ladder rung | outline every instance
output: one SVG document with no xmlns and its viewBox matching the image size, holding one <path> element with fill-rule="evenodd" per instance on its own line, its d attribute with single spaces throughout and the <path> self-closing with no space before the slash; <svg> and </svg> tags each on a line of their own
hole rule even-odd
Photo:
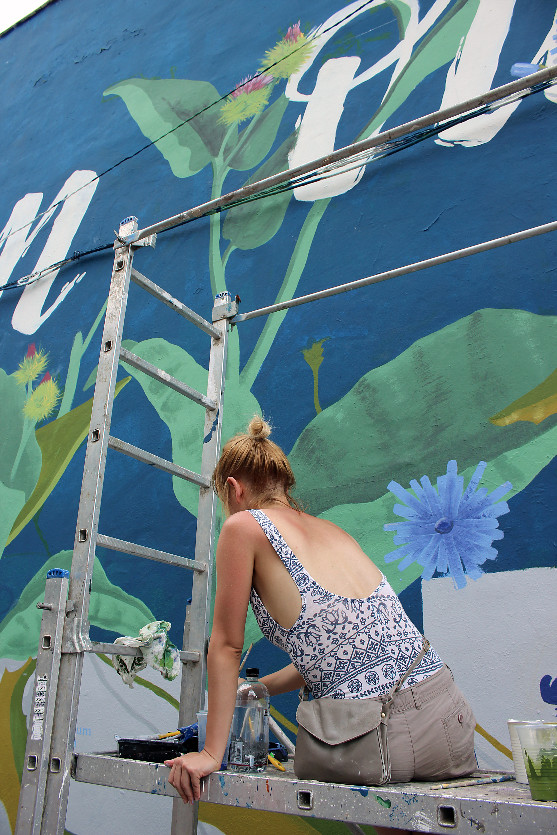
<svg viewBox="0 0 557 835">
<path fill-rule="evenodd" d="M 178 566 L 200 572 L 207 571 L 207 566 L 205 563 L 147 547 L 104 535 L 98 533 L 97 538 L 97 545 L 113 550 L 125 553 L 163 563 Z"/>
<path fill-rule="evenodd" d="M 208 488 L 212 485 L 209 480 L 200 475 L 160 457 L 125 442 L 113 436 L 109 436 L 108 443 L 108 447 L 149 465 L 202 487 Z"/>
<path fill-rule="evenodd" d="M 140 648 L 136 647 L 132 647 L 114 643 L 91 642 L 91 645 L 84 650 L 94 654 L 119 655 L 124 656 L 137 656 L 141 654 Z M 199 662 L 201 655 L 199 651 L 189 651 L 181 650 L 179 654 L 181 662 Z"/>
<path fill-rule="evenodd" d="M 198 391 L 178 380 L 161 369 L 142 359 L 121 346 L 120 353 L 120 360 L 125 362 L 156 380 L 186 397 L 208 409 L 216 410 L 217 404 Z"/>
<path fill-rule="evenodd" d="M 220 339 L 221 335 L 219 331 L 211 324 L 153 282 L 149 279 L 134 269 L 132 269 L 131 274 L 132 281 L 168 306 L 180 315 L 198 327 L 206 333 L 216 339 Z"/>
</svg>

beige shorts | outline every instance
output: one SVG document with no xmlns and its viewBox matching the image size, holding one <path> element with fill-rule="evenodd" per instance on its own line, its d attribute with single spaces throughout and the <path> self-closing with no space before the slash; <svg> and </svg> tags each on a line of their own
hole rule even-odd
<svg viewBox="0 0 557 835">
<path fill-rule="evenodd" d="M 388 722 L 388 741 L 392 773 L 391 782 L 408 782 L 412 780 L 433 780 L 465 776 L 478 769 L 474 751 L 474 731 L 476 722 L 470 705 L 455 684 L 449 668 L 445 666 L 441 670 L 425 680 L 396 694 Z"/>
</svg>

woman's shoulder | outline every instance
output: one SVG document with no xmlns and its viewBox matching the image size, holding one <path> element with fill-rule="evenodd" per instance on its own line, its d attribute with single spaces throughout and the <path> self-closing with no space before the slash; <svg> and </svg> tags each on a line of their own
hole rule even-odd
<svg viewBox="0 0 557 835">
<path fill-rule="evenodd" d="M 224 522 L 221 529 L 221 535 L 232 536 L 257 535 L 258 531 L 261 532 L 261 528 L 252 515 L 249 510 L 242 510 L 228 516 Z"/>
</svg>

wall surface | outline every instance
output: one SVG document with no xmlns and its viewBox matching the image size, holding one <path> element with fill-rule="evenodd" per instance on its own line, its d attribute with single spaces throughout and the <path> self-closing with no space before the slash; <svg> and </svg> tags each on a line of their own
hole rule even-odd
<svg viewBox="0 0 557 835">
<path fill-rule="evenodd" d="M 220 3 L 58 0 L 0 38 L 2 77 L 0 232 L 0 721 L 0 834 L 14 829 L 40 618 L 37 608 L 48 567 L 69 567 L 104 310 L 111 272 L 113 231 L 130 214 L 144 226 L 241 186 L 510 81 L 515 63 L 551 66 L 557 61 L 556 5 L 546 0 L 371 0 L 342 5 L 340 0 Z M 224 437 L 244 427 L 254 411 L 262 410 L 291 459 L 306 508 L 344 526 L 388 576 L 409 614 L 446 659 L 476 710 L 478 759 L 483 767 L 510 767 L 507 718 L 555 718 L 557 669 L 554 650 L 557 465 L 555 232 L 237 326 L 232 333 L 224 414 Z M 553 87 L 400 147 L 339 174 L 240 206 L 160 235 L 156 248 L 138 252 L 135 267 L 206 317 L 215 292 L 239 293 L 243 311 L 349 281 L 555 220 L 557 88 Z M 99 530 L 111 535 L 187 556 L 194 550 L 196 491 L 132 461 L 109 458 Z M 171 638 L 179 645 L 189 584 L 180 571 L 97 548 L 90 615 L 93 638 L 111 640 L 159 618 L 172 622 Z M 116 735 L 137 735 L 175 727 L 178 686 L 149 669 L 130 691 L 101 658 L 87 659 L 78 721 L 77 750 L 109 750 Z M 112 434 L 194 469 L 199 466 L 203 416 L 132 369 L 121 367 Z M 133 287 L 123 336 L 136 353 L 197 388 L 205 388 L 208 341 Z M 66 831 L 75 835 L 169 831 L 169 800 L 75 784 L 71 791 Z M 202 835 L 277 827 L 276 817 L 201 804 Z M 251 660 L 267 673 L 284 662 L 280 652 L 265 645 L 250 613 L 245 642 L 256 641 Z M 279 832 L 346 832 L 343 825 L 285 817 Z M 296 701 L 288 695 L 273 700 L 277 717 L 291 733 Z M 17 282 L 72 255 L 101 248 L 26 285 Z"/>
</svg>

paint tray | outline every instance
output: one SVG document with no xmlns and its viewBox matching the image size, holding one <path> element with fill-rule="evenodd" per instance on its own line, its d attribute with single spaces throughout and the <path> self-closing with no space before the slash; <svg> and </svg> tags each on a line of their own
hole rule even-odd
<svg viewBox="0 0 557 835">
<path fill-rule="evenodd" d="M 123 758 L 150 762 L 161 763 L 185 753 L 197 751 L 198 745 L 197 736 L 193 736 L 185 740 L 180 738 L 176 740 L 166 739 L 161 740 L 144 738 L 118 738 L 118 756 Z"/>
</svg>

